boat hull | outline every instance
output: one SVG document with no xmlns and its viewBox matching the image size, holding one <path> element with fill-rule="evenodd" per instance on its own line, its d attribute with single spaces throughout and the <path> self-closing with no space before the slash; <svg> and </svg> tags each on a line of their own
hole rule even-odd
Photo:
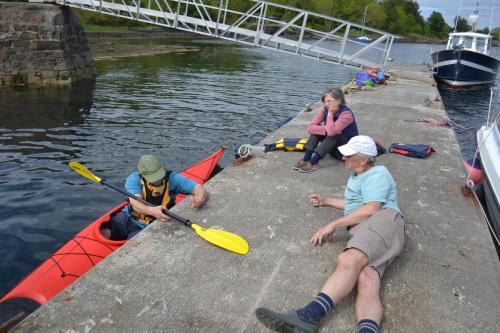
<svg viewBox="0 0 500 333">
<path fill-rule="evenodd" d="M 0 300 L 0 324 L 10 318 L 3 318 L 4 314 L 12 312 L 13 300 L 18 300 L 20 310 L 27 312 L 23 308 L 25 304 L 24 300 L 33 301 L 40 305 L 45 303 L 91 269 L 103 259 L 128 241 L 113 241 L 102 235 L 101 230 L 109 222 L 111 215 L 122 210 L 128 203 L 124 201 L 92 222 L 30 273 L 15 287 Z M 225 149 L 221 147 L 211 155 L 188 168 L 180 172 L 180 174 L 202 185 L 221 169 L 217 164 Z M 177 195 L 176 204 L 184 199 L 185 195 Z"/>
<path fill-rule="evenodd" d="M 500 132 L 496 124 L 491 125 L 493 126 L 484 126 L 479 129 L 477 133 L 477 141 L 479 149 L 479 155 L 485 178 L 483 182 L 484 192 L 484 202 L 493 235 L 493 238 L 500 239 L 500 168 L 498 167 L 500 164 Z M 498 250 L 499 244 L 495 241 Z"/>
<path fill-rule="evenodd" d="M 433 65 L 432 67 L 434 79 L 453 87 L 467 87 L 494 83 L 498 72 L 499 63 L 496 58 L 480 53 L 467 50 L 444 50 L 436 52 L 431 55 Z"/>
</svg>

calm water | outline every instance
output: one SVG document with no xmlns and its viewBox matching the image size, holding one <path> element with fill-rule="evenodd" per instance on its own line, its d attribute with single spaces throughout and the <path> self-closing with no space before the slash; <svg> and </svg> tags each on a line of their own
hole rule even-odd
<svg viewBox="0 0 500 333">
<path fill-rule="evenodd" d="M 222 42 L 201 40 L 185 42 L 199 47 L 200 51 L 97 62 L 98 77 L 95 83 L 79 85 L 70 89 L 0 89 L 0 223 L 0 296 L 8 291 L 26 274 L 86 225 L 122 199 L 114 192 L 89 182 L 68 169 L 68 161 L 79 161 L 111 183 L 121 185 L 128 174 L 135 170 L 137 158 L 146 153 L 158 154 L 169 168 L 177 169 L 187 166 L 205 156 L 222 144 L 230 147 L 222 160 L 223 166 L 232 161 L 232 147 L 242 143 L 256 143 L 276 128 L 282 120 L 297 113 L 307 103 L 317 101 L 325 87 L 342 85 L 353 77 L 354 70 L 263 50 L 238 46 Z M 464 93 L 452 91 L 442 96 L 450 114 L 473 126 L 483 123 L 489 91 L 483 89 Z M 423 63 L 429 61 L 431 46 L 422 44 L 396 44 L 392 56 L 396 62 Z M 473 130 L 463 132 L 466 143 Z"/>
</svg>

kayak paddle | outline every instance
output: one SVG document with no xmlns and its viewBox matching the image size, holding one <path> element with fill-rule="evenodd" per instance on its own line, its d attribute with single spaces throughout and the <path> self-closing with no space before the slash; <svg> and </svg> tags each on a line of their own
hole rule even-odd
<svg viewBox="0 0 500 333">
<path fill-rule="evenodd" d="M 166 215 L 171 217 L 175 220 L 195 230 L 196 234 L 207 241 L 215 245 L 230 251 L 240 254 L 247 254 L 249 250 L 249 246 L 246 240 L 240 236 L 220 229 L 207 229 L 193 223 L 189 220 L 182 217 L 168 210 L 164 209 L 163 212 Z M 149 206 L 153 206 L 152 204 L 132 194 L 107 183 L 101 178 L 94 175 L 84 166 L 77 162 L 70 162 L 69 165 L 75 172 L 88 179 L 96 183 L 99 183 L 119 192 L 127 196 L 139 201 L 144 204 Z"/>
</svg>

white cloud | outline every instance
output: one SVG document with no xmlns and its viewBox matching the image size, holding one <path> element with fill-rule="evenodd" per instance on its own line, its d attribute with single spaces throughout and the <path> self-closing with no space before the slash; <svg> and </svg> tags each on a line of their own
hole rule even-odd
<svg viewBox="0 0 500 333">
<path fill-rule="evenodd" d="M 453 20 L 459 14 L 458 12 L 460 0 L 417 0 L 420 10 L 422 16 L 427 19 L 433 11 L 440 12 L 443 16 L 448 24 L 448 25 L 453 26 Z M 476 7 L 476 3 L 479 2 L 479 28 L 489 27 L 494 0 L 483 1 L 481 2 L 477 0 L 462 0 L 460 15 L 466 17 L 472 14 Z M 493 19 L 492 28 L 500 27 L 500 1 L 497 6 L 495 6 L 493 14 Z"/>
</svg>

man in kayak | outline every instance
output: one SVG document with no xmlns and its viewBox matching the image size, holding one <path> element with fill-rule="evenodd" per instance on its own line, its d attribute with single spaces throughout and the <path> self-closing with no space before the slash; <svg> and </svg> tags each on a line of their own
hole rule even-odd
<svg viewBox="0 0 500 333">
<path fill-rule="evenodd" d="M 190 195 L 192 208 L 198 208 L 202 206 L 206 200 L 208 195 L 203 186 L 173 171 L 166 170 L 154 155 L 144 155 L 139 159 L 138 166 L 138 171 L 130 174 L 126 180 L 125 185 L 126 191 L 135 195 L 153 204 L 155 206 L 148 206 L 136 200 L 130 198 L 130 204 L 119 213 L 113 216 L 110 223 L 111 231 L 111 240 L 123 240 L 131 238 L 152 222 L 157 219 L 161 221 L 166 221 L 170 218 L 162 212 L 163 210 L 172 208 L 175 204 L 175 198 L 177 194 L 181 194 Z"/>
<path fill-rule="evenodd" d="M 317 332 L 321 319 L 350 293 L 356 286 L 357 292 L 355 305 L 358 333 L 379 333 L 382 316 L 382 306 L 380 296 L 380 281 L 386 268 L 402 250 L 405 238 L 405 226 L 397 202 L 396 185 L 388 170 L 382 166 L 374 166 L 377 151 L 375 143 L 369 136 L 354 136 L 348 143 L 338 148 L 342 154 L 346 169 L 353 172 L 348 181 L 343 198 L 327 198 L 314 193 L 310 194 L 310 201 L 314 207 L 328 206 L 344 210 L 344 216 L 320 228 L 310 239 L 311 245 L 322 245 L 338 228 L 353 227 L 349 232 L 351 237 L 342 253 L 338 255 L 336 268 L 314 300 L 303 308 L 284 314 L 261 308 L 256 310 L 257 317 L 265 326 L 280 332 Z"/>
</svg>

